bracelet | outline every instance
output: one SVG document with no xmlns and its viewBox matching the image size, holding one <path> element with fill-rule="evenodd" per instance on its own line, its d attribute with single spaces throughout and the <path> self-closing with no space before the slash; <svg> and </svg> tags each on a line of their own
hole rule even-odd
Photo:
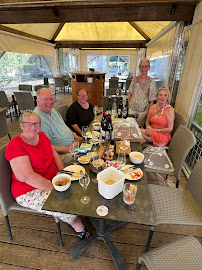
<svg viewBox="0 0 202 270">
<path fill-rule="evenodd" d="M 158 134 L 160 131 L 158 128 L 157 130 Z"/>
</svg>

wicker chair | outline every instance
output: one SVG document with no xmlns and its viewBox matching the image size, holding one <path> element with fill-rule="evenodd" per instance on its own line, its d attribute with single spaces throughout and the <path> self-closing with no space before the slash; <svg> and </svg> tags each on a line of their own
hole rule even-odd
<svg viewBox="0 0 202 270">
<path fill-rule="evenodd" d="M 65 123 L 66 121 L 66 114 L 68 109 L 68 105 L 63 105 L 65 106 L 62 106 L 56 110 L 60 113 L 60 114 L 62 117 Z"/>
<path fill-rule="evenodd" d="M 110 89 L 106 89 L 106 96 L 114 95 L 118 94 L 116 93 L 117 89 L 117 88 L 108 88 Z M 120 94 L 120 90 L 118 89 L 119 90 L 119 94 Z"/>
<path fill-rule="evenodd" d="M 180 270 L 201 269 L 202 265 L 202 247 L 200 243 L 199 243 L 197 239 L 191 236 L 188 236 L 181 239 L 171 243 L 159 248 L 157 248 L 140 256 L 138 260 L 139 265 L 137 266 L 136 270 L 140 269 L 139 266 L 144 262 L 146 266 L 149 270 Z"/>
<path fill-rule="evenodd" d="M 11 141 L 11 137 L 8 130 L 6 119 L 6 114 L 7 108 L 0 108 L 0 138 L 4 137 L 4 136 L 8 135 L 8 136 Z"/>
<path fill-rule="evenodd" d="M 202 157 L 196 164 L 193 169 L 190 175 L 187 186 L 187 190 L 181 189 L 175 189 L 168 187 L 158 185 L 154 185 L 150 184 L 149 189 L 152 202 L 152 206 L 155 220 L 155 226 L 151 227 L 145 251 L 146 253 L 149 249 L 155 227 L 158 225 L 163 224 L 188 225 L 197 226 L 202 226 Z"/>
<path fill-rule="evenodd" d="M 112 78 L 114 79 L 109 79 L 109 88 L 117 88 L 115 89 L 119 88 L 119 86 L 118 79 Z"/>
<path fill-rule="evenodd" d="M 19 90 L 28 91 L 32 91 L 32 85 L 22 84 L 19 85 Z"/>
<path fill-rule="evenodd" d="M 42 88 L 49 88 L 49 85 L 35 85 L 34 88 L 35 92 L 36 91 Z"/>
<path fill-rule="evenodd" d="M 7 145 L 4 145 L 4 146 L 0 148 L 0 203 L 2 211 L 5 221 L 9 239 L 10 242 L 14 241 L 13 240 L 13 238 L 11 229 L 9 221 L 8 213 L 12 210 L 23 211 L 33 213 L 40 213 L 36 211 L 29 208 L 23 207 L 18 204 L 17 203 L 11 193 L 12 172 L 11 169 L 9 162 L 6 160 L 5 156 L 5 152 Z M 59 239 L 60 247 L 63 247 L 61 232 L 59 220 L 57 217 L 54 217 L 56 222 L 58 235 Z"/>
<path fill-rule="evenodd" d="M 178 188 L 179 184 L 180 175 L 183 163 L 184 163 L 185 159 L 189 152 L 195 144 L 196 143 L 196 139 L 194 135 L 189 129 L 184 126 L 181 125 L 177 130 L 173 136 L 170 142 L 168 150 L 168 156 L 170 159 L 172 163 L 174 168 L 174 172 L 170 172 L 166 171 L 153 169 L 146 167 L 145 168 L 146 172 L 153 173 L 157 173 L 165 175 L 167 179 L 168 175 L 176 176 L 176 188 L 177 186 Z"/>
<path fill-rule="evenodd" d="M 9 113 L 11 120 L 12 123 L 12 113 L 13 109 L 17 110 L 16 109 L 17 102 L 15 101 L 13 101 L 9 102 L 5 92 L 4 91 L 0 91 L 0 108 L 5 108 L 6 106 Z"/>
<path fill-rule="evenodd" d="M 34 110 L 35 106 L 32 95 L 31 93 L 15 92 L 14 91 L 14 95 L 15 95 L 18 107 L 19 115 L 21 112 L 21 110 L 26 110 L 31 109 L 29 110 Z"/>
</svg>

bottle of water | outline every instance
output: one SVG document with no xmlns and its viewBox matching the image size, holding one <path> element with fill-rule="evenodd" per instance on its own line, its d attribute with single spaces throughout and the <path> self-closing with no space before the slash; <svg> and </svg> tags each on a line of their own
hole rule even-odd
<svg viewBox="0 0 202 270">
<path fill-rule="evenodd" d="M 117 117 L 117 111 L 116 98 L 115 98 L 113 102 L 112 109 L 112 117 L 115 118 Z"/>
</svg>

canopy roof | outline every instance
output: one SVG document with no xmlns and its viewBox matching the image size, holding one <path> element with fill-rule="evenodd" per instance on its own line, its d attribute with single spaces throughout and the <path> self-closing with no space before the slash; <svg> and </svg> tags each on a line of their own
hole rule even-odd
<svg viewBox="0 0 202 270">
<path fill-rule="evenodd" d="M 47 1 L 11 0 L 0 0 L 0 30 L 5 31 L 50 43 L 55 44 L 56 48 L 66 47 L 77 48 L 101 48 L 105 47 L 110 48 L 140 48 L 145 47 L 145 44 L 157 35 L 173 21 L 188 21 L 192 19 L 195 6 L 199 1 L 195 0 L 180 0 L 176 1 L 164 0 L 157 0 L 153 1 L 147 0 L 93 0 L 84 1 L 82 0 L 61 1 L 45 0 Z"/>
</svg>

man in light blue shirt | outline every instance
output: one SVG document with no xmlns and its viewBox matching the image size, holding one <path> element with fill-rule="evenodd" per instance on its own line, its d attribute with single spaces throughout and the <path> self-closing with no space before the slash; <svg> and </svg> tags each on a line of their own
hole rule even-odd
<svg viewBox="0 0 202 270">
<path fill-rule="evenodd" d="M 42 88 L 37 91 L 37 106 L 34 110 L 41 118 L 41 131 L 45 133 L 48 137 L 50 139 L 51 143 L 56 151 L 60 154 L 65 154 L 69 153 L 69 145 L 71 145 L 72 144 L 74 140 L 82 141 L 82 137 L 80 137 L 72 132 L 66 125 L 63 120 L 60 114 L 53 108 L 54 104 L 54 99 L 52 93 L 49 89 L 45 88 Z"/>
</svg>

